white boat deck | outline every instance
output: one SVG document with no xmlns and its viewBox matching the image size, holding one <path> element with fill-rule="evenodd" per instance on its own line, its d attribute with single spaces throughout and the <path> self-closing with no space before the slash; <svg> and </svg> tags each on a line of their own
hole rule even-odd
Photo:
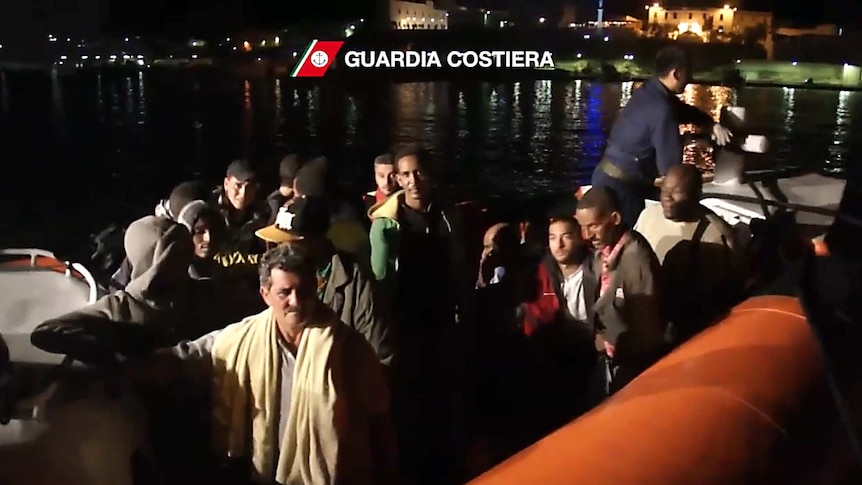
<svg viewBox="0 0 862 485">
<path fill-rule="evenodd" d="M 846 184 L 845 180 L 827 177 L 817 174 L 810 174 L 802 176 L 778 180 L 778 185 L 790 203 L 821 209 L 837 210 Z M 705 198 L 702 203 L 733 224 L 740 223 L 748 224 L 753 218 L 764 218 L 759 204 L 724 200 L 713 198 Z M 711 182 L 704 184 L 703 190 L 705 194 L 719 194 L 736 195 L 752 197 L 757 197 L 749 186 L 739 184 L 719 185 Z M 798 212 L 797 217 L 797 222 L 803 225 L 828 227 L 833 223 L 834 217 L 804 212 Z M 760 189 L 767 200 L 776 200 L 764 189 Z"/>
<path fill-rule="evenodd" d="M 803 176 L 781 179 L 777 182 L 779 187 L 790 203 L 821 209 L 837 210 L 846 184 L 845 180 L 827 177 L 817 174 L 808 174 Z M 764 219 L 761 207 L 756 203 L 739 202 L 706 197 L 701 202 L 733 226 L 740 224 L 748 225 L 752 219 Z M 745 196 L 753 198 L 757 196 L 747 184 L 717 184 L 709 182 L 704 184 L 703 190 L 704 194 L 719 194 Z M 800 225 L 822 227 L 823 231 L 832 224 L 834 217 L 804 212 L 798 212 L 797 221 Z M 764 199 L 775 200 L 767 190 L 760 186 Z M 647 200 L 647 204 L 658 204 L 656 200 Z M 592 186 L 583 186 L 582 190 L 587 191 Z"/>
</svg>

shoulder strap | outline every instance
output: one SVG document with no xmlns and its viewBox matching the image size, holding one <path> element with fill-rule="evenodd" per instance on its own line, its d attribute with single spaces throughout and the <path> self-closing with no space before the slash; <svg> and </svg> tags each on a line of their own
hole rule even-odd
<svg viewBox="0 0 862 485">
<path fill-rule="evenodd" d="M 704 214 L 699 221 L 693 234 L 691 241 L 690 259 L 688 269 L 688 276 L 690 281 L 697 277 L 696 272 L 698 268 L 700 242 L 710 224 L 709 220 Z"/>
</svg>

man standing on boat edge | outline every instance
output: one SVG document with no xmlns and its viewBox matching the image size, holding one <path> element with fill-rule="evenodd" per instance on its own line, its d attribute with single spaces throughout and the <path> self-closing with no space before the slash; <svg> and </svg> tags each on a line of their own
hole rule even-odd
<svg viewBox="0 0 862 485">
<path fill-rule="evenodd" d="M 727 129 L 714 121 L 712 116 L 681 101 L 677 95 L 682 93 L 691 79 L 691 63 L 685 52 L 676 47 L 666 47 L 658 53 L 655 63 L 655 76 L 646 82 L 633 93 L 630 100 L 620 113 L 609 135 L 604 155 L 592 175 L 592 187 L 608 187 L 616 192 L 620 202 L 623 224 L 631 229 L 645 206 L 645 200 L 652 191 L 655 178 L 666 174 L 669 168 L 682 163 L 683 145 L 678 125 L 691 123 L 711 129 L 717 145 L 726 145 L 732 135 Z"/>
</svg>

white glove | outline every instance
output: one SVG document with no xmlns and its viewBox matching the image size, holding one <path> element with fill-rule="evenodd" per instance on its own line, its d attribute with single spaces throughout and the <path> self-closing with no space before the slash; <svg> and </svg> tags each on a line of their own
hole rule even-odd
<svg viewBox="0 0 862 485">
<path fill-rule="evenodd" d="M 717 123 L 713 125 L 712 134 L 712 138 L 718 146 L 724 146 L 729 143 L 732 136 L 733 136 L 731 132 L 726 128 L 720 124 Z"/>
</svg>

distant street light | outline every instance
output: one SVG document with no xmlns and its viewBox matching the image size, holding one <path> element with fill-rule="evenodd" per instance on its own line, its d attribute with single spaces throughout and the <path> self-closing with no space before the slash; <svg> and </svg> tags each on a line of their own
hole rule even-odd
<svg viewBox="0 0 862 485">
<path fill-rule="evenodd" d="M 539 19 L 539 23 L 545 23 L 546 20 L 545 17 L 540 17 Z"/>
</svg>

